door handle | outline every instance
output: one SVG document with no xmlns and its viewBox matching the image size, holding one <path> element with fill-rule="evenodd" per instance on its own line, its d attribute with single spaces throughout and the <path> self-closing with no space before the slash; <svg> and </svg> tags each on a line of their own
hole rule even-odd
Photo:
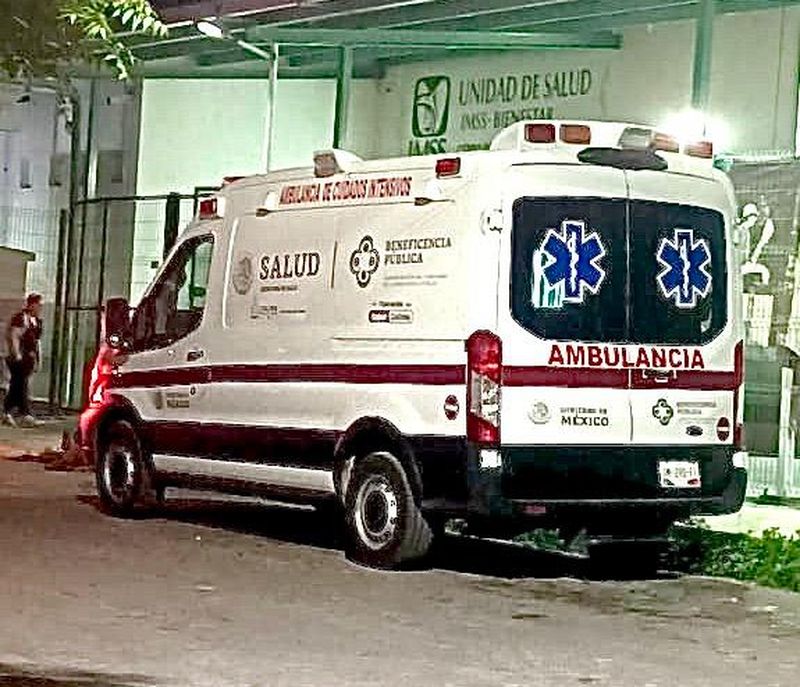
<svg viewBox="0 0 800 687">
<path fill-rule="evenodd" d="M 196 361 L 204 357 L 205 353 L 203 349 L 192 349 L 187 352 L 186 357 L 186 361 L 191 362 Z"/>
<path fill-rule="evenodd" d="M 652 379 L 655 383 L 662 384 L 666 384 L 674 376 L 674 372 L 665 370 L 642 370 L 642 375 L 643 379 Z"/>
</svg>

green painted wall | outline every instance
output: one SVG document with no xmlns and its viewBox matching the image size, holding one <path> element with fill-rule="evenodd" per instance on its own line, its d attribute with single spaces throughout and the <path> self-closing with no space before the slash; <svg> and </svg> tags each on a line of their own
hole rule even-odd
<svg viewBox="0 0 800 687">
<path fill-rule="evenodd" d="M 196 186 L 217 186 L 225 176 L 264 172 L 267 150 L 266 134 L 269 103 L 269 80 L 162 80 L 147 80 L 143 83 L 137 194 L 150 195 L 172 192 L 192 193 Z M 278 83 L 273 141 L 272 168 L 311 165 L 313 150 L 331 146 L 335 103 L 335 82 L 318 80 L 285 80 Z M 130 298 L 135 303 L 155 272 L 151 264 L 160 259 L 162 249 L 163 203 L 141 203 L 138 208 L 134 243 L 133 272 Z M 182 222 L 189 222 L 192 210 L 191 203 L 185 203 L 182 209 Z"/>
</svg>

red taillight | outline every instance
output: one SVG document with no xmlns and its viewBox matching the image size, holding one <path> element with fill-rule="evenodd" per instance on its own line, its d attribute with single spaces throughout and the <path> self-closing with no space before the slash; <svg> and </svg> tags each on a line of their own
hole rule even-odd
<svg viewBox="0 0 800 687">
<path fill-rule="evenodd" d="M 198 215 L 200 219 L 214 219 L 218 218 L 218 208 L 217 197 L 207 198 L 201 200 L 199 204 Z"/>
<path fill-rule="evenodd" d="M 500 418 L 502 367 L 502 340 L 491 332 L 483 330 L 472 334 L 467 341 L 468 367 L 467 390 L 467 440 L 483 445 L 498 445 L 500 441 Z"/>
<path fill-rule="evenodd" d="M 562 142 L 569 144 L 590 144 L 591 140 L 591 131 L 590 126 L 573 124 L 562 124 L 560 127 L 560 138 Z"/>
<path fill-rule="evenodd" d="M 745 366 L 744 345 L 744 341 L 739 341 L 735 347 L 734 358 L 735 389 L 734 392 L 734 413 L 733 421 L 734 425 L 733 438 L 734 446 L 738 448 L 744 448 L 745 442 L 745 433 L 744 429 L 743 418 L 740 419 L 740 413 L 743 390 L 742 386 L 745 379 Z"/>
<path fill-rule="evenodd" d="M 696 157 L 709 159 L 713 157 L 713 144 L 709 141 L 702 141 L 694 143 L 688 144 L 684 147 L 683 152 L 688 155 Z"/>
<path fill-rule="evenodd" d="M 743 341 L 739 341 L 735 346 L 734 357 L 734 363 L 735 385 L 738 388 L 744 381 L 744 370 L 745 366 L 744 359 L 744 345 Z"/>
<path fill-rule="evenodd" d="M 460 158 L 443 158 L 436 161 L 436 176 L 439 178 L 457 176 L 460 172 Z"/>
<path fill-rule="evenodd" d="M 532 143 L 554 143 L 556 139 L 555 125 L 548 123 L 532 123 L 525 126 L 525 140 Z"/>
<path fill-rule="evenodd" d="M 102 406 L 105 402 L 105 394 L 109 380 L 113 372 L 113 365 L 99 355 L 92 368 L 89 385 L 89 406 L 92 407 Z"/>
</svg>

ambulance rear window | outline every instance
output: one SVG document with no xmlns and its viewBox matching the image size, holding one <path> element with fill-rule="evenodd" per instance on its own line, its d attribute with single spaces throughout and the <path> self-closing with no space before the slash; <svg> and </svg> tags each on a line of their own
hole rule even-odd
<svg viewBox="0 0 800 687">
<path fill-rule="evenodd" d="M 545 339 L 595 341 L 622 341 L 626 331 L 626 313 L 625 302 L 627 277 L 626 224 L 626 199 L 582 198 L 564 198 L 527 198 L 516 201 L 512 237 L 511 311 L 515 321 L 532 333 Z"/>
<path fill-rule="evenodd" d="M 727 322 L 727 275 L 724 221 L 717 211 L 677 204 L 607 198 L 572 198 L 526 198 L 516 201 L 512 237 L 511 314 L 518 323 L 533 334 L 544 339 L 626 343 L 703 344 L 718 336 Z"/>
<path fill-rule="evenodd" d="M 709 342 L 721 332 L 727 321 L 727 273 L 724 222 L 720 212 L 684 205 L 632 200 L 630 204 L 630 276 L 631 288 L 630 340 L 636 343 L 701 344 Z"/>
</svg>

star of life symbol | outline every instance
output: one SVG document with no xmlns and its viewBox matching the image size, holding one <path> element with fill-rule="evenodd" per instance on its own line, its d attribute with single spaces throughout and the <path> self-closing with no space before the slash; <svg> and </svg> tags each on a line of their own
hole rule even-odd
<svg viewBox="0 0 800 687">
<path fill-rule="evenodd" d="M 656 256 L 659 263 L 663 268 L 657 277 L 657 284 L 664 298 L 672 301 L 677 308 L 692 309 L 697 306 L 699 298 L 705 298 L 710 292 L 712 284 L 712 277 L 708 269 L 711 261 L 709 243 L 707 239 L 695 239 L 693 229 L 674 228 L 672 240 L 665 238 L 661 240 Z"/>
<path fill-rule="evenodd" d="M 548 259 L 543 268 L 543 276 L 551 288 L 563 288 L 563 303 L 583 303 L 587 292 L 593 295 L 598 293 L 606 277 L 606 273 L 599 263 L 607 253 L 596 231 L 587 233 L 585 222 L 576 220 L 564 220 L 559 230 L 549 229 L 539 251 Z"/>
</svg>

